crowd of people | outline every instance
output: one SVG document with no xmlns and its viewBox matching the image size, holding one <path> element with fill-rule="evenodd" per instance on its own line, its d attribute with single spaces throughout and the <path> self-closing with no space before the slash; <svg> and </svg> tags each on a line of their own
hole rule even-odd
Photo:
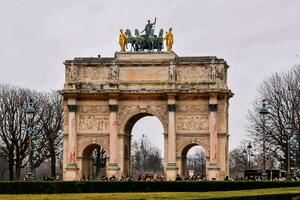
<svg viewBox="0 0 300 200">
<path fill-rule="evenodd" d="M 118 178 L 115 176 L 114 175 L 110 177 L 104 176 L 100 177 L 102 178 L 95 179 L 91 176 L 88 176 L 86 179 L 84 175 L 81 180 L 82 181 L 96 180 L 107 181 L 167 181 L 166 177 L 162 176 L 164 175 L 160 175 L 154 174 L 154 175 L 150 172 L 148 172 L 148 173 L 140 175 L 135 178 L 132 176 L 126 175 L 128 176 L 122 176 L 119 178 Z M 176 181 L 182 181 L 180 180 L 188 181 L 195 181 L 197 180 L 202 181 L 200 180 L 204 181 L 209 180 L 203 175 L 197 175 L 181 177 L 178 173 L 175 180 Z"/>
<path fill-rule="evenodd" d="M 153 174 L 149 171 L 148 173 L 140 175 L 136 177 L 130 176 L 132 175 L 122 176 L 119 178 L 114 175 L 110 177 L 104 176 L 99 177 L 101 178 L 94 178 L 91 176 L 86 177 L 84 176 L 79 180 L 82 181 L 92 181 L 96 180 L 105 181 L 119 181 L 123 182 L 130 181 L 167 181 L 167 178 L 162 175 L 157 174 Z M 204 175 L 195 174 L 191 176 L 189 175 L 182 177 L 178 174 L 177 175 L 174 181 L 208 181 L 209 179 Z M 255 181 L 267 180 L 271 181 L 270 177 L 263 178 L 262 176 L 251 176 L 239 177 L 231 178 L 227 176 L 224 179 L 224 181 L 250 181 L 248 180 Z M 44 176 L 41 180 L 46 181 L 58 181 L 60 180 L 58 176 L 56 178 L 52 177 L 48 177 Z M 285 181 L 287 177 L 280 177 L 282 178 L 274 177 L 273 176 L 272 181 Z M 292 180 L 295 181 L 299 181 L 300 179 L 300 178 L 296 177 L 293 177 Z M 25 181 L 29 180 L 28 179 L 25 175 L 24 180 Z M 75 181 L 80 181 L 76 179 Z"/>
</svg>

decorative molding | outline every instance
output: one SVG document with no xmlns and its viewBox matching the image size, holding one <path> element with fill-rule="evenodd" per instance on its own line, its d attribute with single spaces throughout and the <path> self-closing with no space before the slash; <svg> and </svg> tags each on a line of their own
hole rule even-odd
<svg viewBox="0 0 300 200">
<path fill-rule="evenodd" d="M 177 112 L 188 113 L 207 113 L 209 111 L 208 106 L 207 104 L 185 104 L 187 105 L 181 104 L 183 105 L 176 105 Z"/>
<path fill-rule="evenodd" d="M 79 106 L 78 107 L 78 112 L 83 113 L 87 113 L 85 114 L 92 113 L 99 114 L 104 113 L 108 113 L 109 109 L 108 109 L 107 105 L 81 105 Z"/>
<path fill-rule="evenodd" d="M 208 106 L 210 111 L 213 112 L 217 112 L 218 110 L 218 104 L 209 104 Z"/>
<path fill-rule="evenodd" d="M 109 105 L 109 112 L 117 112 L 118 110 L 118 105 Z"/>
<path fill-rule="evenodd" d="M 76 111 L 78 107 L 77 105 L 67 105 L 69 110 L 69 112 L 76 112 Z"/>
</svg>

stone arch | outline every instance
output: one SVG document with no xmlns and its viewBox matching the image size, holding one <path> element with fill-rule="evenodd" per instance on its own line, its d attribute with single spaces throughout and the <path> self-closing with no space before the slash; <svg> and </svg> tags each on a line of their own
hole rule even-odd
<svg viewBox="0 0 300 200">
<path fill-rule="evenodd" d="M 102 147 L 105 151 L 107 163 L 109 159 L 109 149 L 107 145 L 101 143 L 85 142 L 84 143 L 83 142 L 78 150 L 78 162 L 80 170 L 79 171 L 79 177 L 82 178 L 88 178 L 89 175 L 91 175 L 91 164 L 90 155 L 95 148 L 98 147 Z M 103 169 L 103 173 L 105 174 L 105 169 Z"/>
<path fill-rule="evenodd" d="M 141 109 L 137 108 L 133 111 L 128 113 L 121 119 L 120 120 L 119 132 L 123 139 L 122 138 L 123 143 L 122 158 L 123 175 L 127 176 L 125 175 L 131 174 L 130 165 L 131 139 L 131 132 L 133 128 L 137 121 L 144 117 L 149 116 L 153 116 L 157 118 L 159 120 L 163 127 L 163 134 L 167 131 L 167 125 L 165 121 L 161 115 L 160 115 L 155 111 L 151 109 Z M 166 151 L 164 151 L 164 157 L 166 157 Z M 164 140 L 165 141 L 164 137 L 162 134 L 162 136 Z M 164 143 L 165 147 L 166 143 Z"/>
<path fill-rule="evenodd" d="M 168 126 L 166 120 L 157 112 L 149 108 L 143 109 L 136 108 L 134 111 L 130 112 L 123 117 L 123 119 L 119 119 L 121 122 L 119 128 L 119 133 L 124 134 L 126 134 L 126 129 L 127 131 L 130 127 L 131 129 L 135 123 L 136 122 L 143 117 L 148 116 L 153 116 L 157 117 L 163 126 L 164 130 L 164 133 L 166 133 L 168 129 L 167 128 Z M 127 123 L 129 122 L 130 124 Z M 130 121 L 131 120 L 133 121 Z"/>
<path fill-rule="evenodd" d="M 83 148 L 82 146 L 79 156 L 80 154 L 81 166 L 81 178 L 87 178 L 92 175 L 92 164 L 91 155 L 94 150 L 99 147 L 102 147 L 105 151 L 106 158 L 109 155 L 104 146 L 101 145 L 97 143 L 88 143 L 90 144 L 86 144 Z M 105 175 L 105 168 L 103 168 L 102 173 L 102 175 Z"/>
<path fill-rule="evenodd" d="M 178 146 L 177 157 L 180 157 L 184 154 L 182 153 L 187 153 L 189 149 L 195 146 L 201 146 L 204 150 L 207 158 L 209 155 L 209 148 L 205 143 L 199 142 L 195 143 L 197 142 L 192 142 L 190 143 L 185 143 Z"/>
<path fill-rule="evenodd" d="M 178 151 L 177 152 L 177 158 L 179 158 L 180 173 L 183 177 L 187 175 L 186 172 L 186 168 L 187 154 L 188 152 L 192 147 L 199 146 L 203 148 L 205 155 L 205 164 L 207 165 L 209 158 L 209 149 L 205 144 L 200 142 L 201 143 L 197 143 L 191 142 L 193 143 L 184 144 L 180 146 Z M 205 165 L 206 175 L 207 173 L 207 168 Z"/>
<path fill-rule="evenodd" d="M 79 144 L 78 145 L 78 157 L 79 159 L 83 157 L 83 153 L 85 149 L 89 146 L 95 144 L 93 145 L 98 145 L 103 147 L 105 149 L 107 156 L 108 159 L 109 157 L 109 146 L 107 138 L 103 138 L 103 140 L 101 140 L 105 142 L 98 142 L 100 141 L 95 142 L 92 142 L 90 139 L 86 140 L 85 140 L 81 138 L 77 141 L 81 143 Z M 98 140 L 100 140 L 99 138 Z"/>
</svg>

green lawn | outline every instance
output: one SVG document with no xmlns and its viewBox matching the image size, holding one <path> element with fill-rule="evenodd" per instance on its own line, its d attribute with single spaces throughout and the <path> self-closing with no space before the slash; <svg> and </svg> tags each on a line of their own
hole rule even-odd
<svg viewBox="0 0 300 200">
<path fill-rule="evenodd" d="M 0 195 L 0 200 L 62 200 L 96 200 L 105 199 L 109 200 L 122 199 L 126 200 L 131 199 L 163 199 L 165 200 L 170 199 L 174 200 L 178 199 L 182 200 L 201 199 L 221 198 L 228 197 L 233 197 L 254 196 L 261 195 L 284 194 L 294 194 L 294 196 L 300 195 L 300 187 L 291 187 L 289 188 L 262 189 L 249 190 L 229 191 L 220 192 L 222 191 L 214 192 L 165 192 L 157 193 L 153 192 L 149 193 L 109 193 L 71 194 L 42 194 L 10 195 Z"/>
</svg>

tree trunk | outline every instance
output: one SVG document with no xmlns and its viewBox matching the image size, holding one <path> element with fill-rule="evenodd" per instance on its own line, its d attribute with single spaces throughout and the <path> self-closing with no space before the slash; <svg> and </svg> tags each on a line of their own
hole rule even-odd
<svg viewBox="0 0 300 200">
<path fill-rule="evenodd" d="M 51 151 L 51 177 L 55 179 L 56 177 L 56 158 L 55 151 Z"/>
<path fill-rule="evenodd" d="M 9 159 L 9 180 L 12 181 L 14 180 L 14 160 L 13 159 Z"/>
<path fill-rule="evenodd" d="M 15 171 L 15 180 L 20 180 L 20 171 L 21 169 L 19 164 L 16 164 Z"/>
</svg>

